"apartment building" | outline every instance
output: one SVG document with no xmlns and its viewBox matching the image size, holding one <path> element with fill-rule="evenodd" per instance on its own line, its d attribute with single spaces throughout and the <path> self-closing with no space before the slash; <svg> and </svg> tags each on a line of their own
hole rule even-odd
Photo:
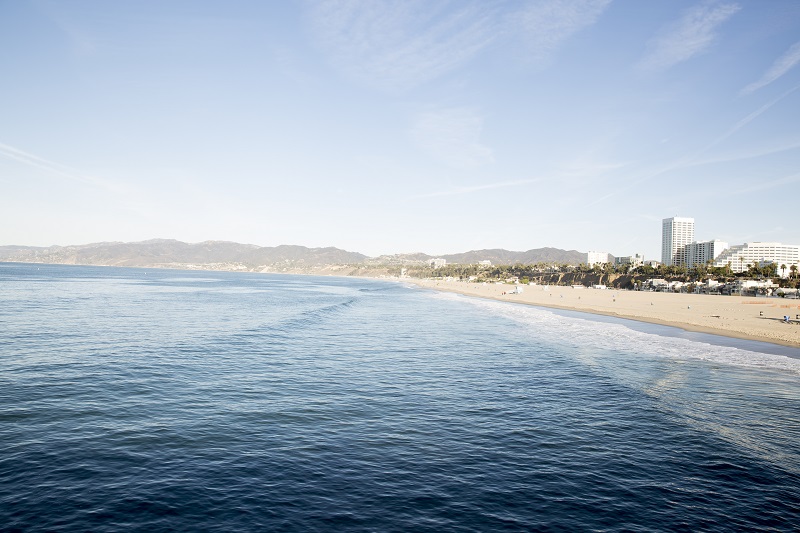
<svg viewBox="0 0 800 533">
<path fill-rule="evenodd" d="M 708 241 L 695 241 L 686 246 L 686 263 L 689 268 L 705 264 L 709 261 L 714 261 L 724 250 L 728 248 L 728 243 L 720 240 L 712 240 Z"/>
<path fill-rule="evenodd" d="M 587 254 L 586 263 L 589 267 L 593 267 L 596 264 L 603 264 L 609 262 L 609 253 L 605 252 L 589 251 Z"/>
<path fill-rule="evenodd" d="M 686 265 L 688 260 L 687 253 L 687 245 L 691 244 L 694 240 L 694 218 L 679 217 L 663 218 L 662 225 L 662 262 L 665 266 L 682 265 Z"/>
<path fill-rule="evenodd" d="M 632 256 L 623 256 L 615 258 L 615 262 L 616 266 L 627 266 L 630 268 L 636 268 L 644 264 L 644 258 L 642 254 L 636 254 Z"/>
</svg>

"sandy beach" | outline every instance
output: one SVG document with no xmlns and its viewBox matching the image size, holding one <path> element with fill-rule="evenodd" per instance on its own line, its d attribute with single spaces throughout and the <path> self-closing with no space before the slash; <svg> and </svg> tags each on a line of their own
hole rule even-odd
<svg viewBox="0 0 800 533">
<path fill-rule="evenodd" d="M 455 281 L 404 279 L 421 287 L 504 301 L 607 315 L 678 327 L 682 329 L 744 339 L 763 341 L 800 348 L 800 321 L 796 320 L 800 312 L 800 300 L 776 298 L 763 298 L 732 296 L 665 293 L 593 289 L 589 288 L 578 289 L 560 286 L 521 286 L 523 293 L 511 294 L 515 287 L 507 284 L 483 284 Z M 787 324 L 782 321 L 784 316 L 789 316 L 793 323 Z"/>
</svg>

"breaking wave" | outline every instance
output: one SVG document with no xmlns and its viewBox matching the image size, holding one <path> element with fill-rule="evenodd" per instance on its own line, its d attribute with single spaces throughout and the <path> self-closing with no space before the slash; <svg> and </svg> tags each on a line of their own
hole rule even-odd
<svg viewBox="0 0 800 533">
<path fill-rule="evenodd" d="M 530 327 L 539 336 L 578 347 L 585 346 L 619 352 L 632 352 L 667 358 L 701 360 L 713 363 L 782 371 L 800 374 L 800 359 L 782 355 L 765 353 L 682 338 L 665 336 L 636 330 L 622 323 L 601 321 L 586 318 L 568 317 L 549 310 L 537 307 L 469 297 L 451 293 L 434 293 L 437 298 L 463 301 L 498 316 L 502 316 Z"/>
</svg>

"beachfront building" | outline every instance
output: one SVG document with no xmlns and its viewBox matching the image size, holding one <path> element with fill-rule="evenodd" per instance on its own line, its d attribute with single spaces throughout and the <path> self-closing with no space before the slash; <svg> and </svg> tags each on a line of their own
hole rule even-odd
<svg viewBox="0 0 800 533">
<path fill-rule="evenodd" d="M 761 281 L 751 280 L 737 280 L 735 281 L 724 284 L 720 290 L 720 293 L 732 295 L 736 294 L 743 295 L 764 295 L 771 296 L 778 287 L 770 280 Z"/>
<path fill-rule="evenodd" d="M 708 241 L 695 241 L 686 246 L 686 252 L 687 260 L 686 265 L 691 268 L 708 263 L 709 261 L 713 262 L 724 250 L 728 248 L 728 243 L 720 240 L 712 240 Z"/>
<path fill-rule="evenodd" d="M 635 254 L 632 256 L 624 256 L 615 258 L 615 266 L 626 266 L 630 269 L 636 268 L 644 264 L 644 259 L 643 255 L 639 254 Z"/>
<path fill-rule="evenodd" d="M 645 281 L 642 285 L 642 289 L 645 290 L 661 292 L 670 291 L 670 283 L 664 279 L 660 278 L 652 278 Z"/>
<path fill-rule="evenodd" d="M 747 271 L 750 265 L 762 265 L 771 263 L 777 265 L 777 273 L 782 277 L 788 277 L 792 265 L 800 267 L 800 246 L 794 245 L 786 245 L 774 242 L 753 242 L 740 245 L 735 245 L 723 251 L 714 261 L 714 267 L 724 267 L 730 265 L 731 270 L 735 273 Z M 786 269 L 782 270 L 781 265 L 786 265 Z"/>
<path fill-rule="evenodd" d="M 720 294 L 721 289 L 723 284 L 716 280 L 708 279 L 703 282 L 696 283 L 694 288 L 694 292 L 698 294 Z"/>
<path fill-rule="evenodd" d="M 429 266 L 430 266 L 435 269 L 440 268 L 446 265 L 447 261 L 443 258 L 433 258 L 435 259 L 430 259 L 428 262 Z"/>
<path fill-rule="evenodd" d="M 686 247 L 694 241 L 694 218 L 679 217 L 663 218 L 662 225 L 662 263 L 666 266 L 687 265 Z"/>
<path fill-rule="evenodd" d="M 586 263 L 590 268 L 597 264 L 604 264 L 609 262 L 609 256 L 608 252 L 589 251 L 587 254 Z"/>
<path fill-rule="evenodd" d="M 492 265 L 491 261 L 489 260 L 481 260 L 483 261 L 479 261 L 478 264 L 480 266 L 487 267 L 491 267 Z"/>
</svg>

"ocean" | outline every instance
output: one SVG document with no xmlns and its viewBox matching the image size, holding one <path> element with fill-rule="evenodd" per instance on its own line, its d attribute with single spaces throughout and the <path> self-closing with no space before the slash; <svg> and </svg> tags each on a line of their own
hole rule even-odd
<svg viewBox="0 0 800 533">
<path fill-rule="evenodd" d="M 800 350 L 683 332 L 673 328 L 432 292 L 389 281 L 324 277 L 0 263 L 0 531 L 798 531 L 800 520 Z"/>
</svg>

